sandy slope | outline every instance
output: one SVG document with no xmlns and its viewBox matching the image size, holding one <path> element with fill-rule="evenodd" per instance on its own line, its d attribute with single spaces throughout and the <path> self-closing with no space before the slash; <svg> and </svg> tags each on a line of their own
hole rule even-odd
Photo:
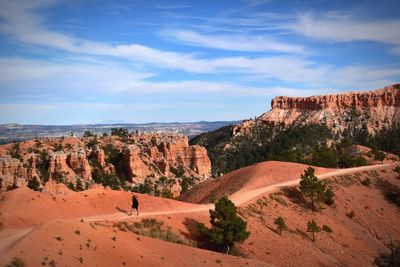
<svg viewBox="0 0 400 267">
<path fill-rule="evenodd" d="M 113 230 L 106 227 L 100 231 L 92 228 L 90 222 L 109 220 L 137 220 L 137 217 L 129 217 L 126 213 L 129 209 L 131 193 L 102 190 L 93 190 L 61 196 L 54 196 L 47 194 L 34 192 L 27 189 L 18 189 L 2 194 L 0 204 L 0 221 L 2 222 L 0 236 L 0 259 L 5 260 L 17 255 L 26 261 L 39 263 L 43 259 L 43 255 L 51 256 L 58 263 L 74 266 L 79 257 L 86 258 L 85 263 L 106 266 L 119 260 L 126 263 L 132 259 L 143 266 L 164 265 L 164 260 L 168 257 L 171 265 L 181 266 L 185 263 L 203 265 L 216 264 L 220 261 L 226 265 L 243 265 L 242 259 L 174 244 L 147 238 L 138 237 L 142 240 L 140 246 L 146 243 L 147 249 L 137 250 L 137 240 L 127 233 L 114 233 L 121 236 L 122 243 L 113 245 L 118 247 L 112 255 L 107 255 L 108 261 L 104 261 L 103 256 L 99 251 L 78 251 L 74 254 L 65 252 L 77 247 L 76 237 L 71 229 L 82 226 L 85 230 L 82 235 L 89 236 L 92 241 L 99 235 L 112 234 Z M 251 166 L 254 170 L 248 167 L 240 170 L 230 177 L 242 177 L 246 175 L 245 182 L 240 181 L 241 186 L 239 191 L 233 194 L 230 198 L 238 205 L 242 205 L 266 193 L 278 189 L 282 186 L 294 185 L 298 183 L 298 178 L 307 166 L 299 164 L 274 162 L 267 162 Z M 140 217 L 159 216 L 177 217 L 176 222 L 171 222 L 172 226 L 177 225 L 182 228 L 183 224 L 177 221 L 197 216 L 200 221 L 207 222 L 208 212 L 212 205 L 198 205 L 144 195 L 140 195 L 141 211 Z M 339 170 L 317 169 L 320 178 L 325 178 L 368 170 L 383 169 L 390 168 L 390 164 Z M 64 251 L 61 256 L 54 248 L 54 244 L 61 244 L 53 238 L 57 231 L 66 240 L 70 238 L 72 243 L 61 242 L 62 246 L 57 248 Z M 42 244 L 32 251 L 32 243 L 43 238 Z M 148 247 L 154 250 L 145 260 L 141 261 L 142 254 L 149 253 Z M 217 261 L 204 263 L 203 259 L 210 259 L 216 255 L 219 257 Z M 110 236 L 102 240 L 98 240 L 98 247 L 105 242 L 109 242 Z M 175 256 L 177 248 L 185 253 L 184 261 L 181 254 Z M 257 266 L 262 263 L 256 261 L 247 261 L 252 265 Z M 185 255 L 193 255 L 189 260 Z M 262 176 L 267 170 L 268 176 Z M 268 177 L 277 177 L 270 181 Z M 255 257 L 262 260 L 266 260 L 261 257 Z M 84 223 L 79 222 L 82 218 Z"/>
</svg>

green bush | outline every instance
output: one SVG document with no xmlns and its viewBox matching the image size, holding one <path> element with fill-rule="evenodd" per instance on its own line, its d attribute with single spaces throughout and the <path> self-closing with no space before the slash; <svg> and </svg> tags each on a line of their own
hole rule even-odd
<svg viewBox="0 0 400 267">
<path fill-rule="evenodd" d="M 346 213 L 346 215 L 347 217 L 351 219 L 352 219 L 356 216 L 355 215 L 354 211 L 350 211 L 352 212 Z"/>
<path fill-rule="evenodd" d="M 396 166 L 394 169 L 394 171 L 400 174 L 400 166 Z"/>
<path fill-rule="evenodd" d="M 332 233 L 332 229 L 327 225 L 324 224 L 322 228 L 322 230 L 328 233 Z"/>
<path fill-rule="evenodd" d="M 12 158 L 16 158 L 17 159 L 22 160 L 21 152 L 20 143 L 15 142 L 11 147 L 9 151 L 9 153 Z"/>
<path fill-rule="evenodd" d="M 94 136 L 93 133 L 88 130 L 86 130 L 83 135 L 83 137 L 90 137 Z"/>
<path fill-rule="evenodd" d="M 40 187 L 40 185 L 39 181 L 38 181 L 36 176 L 35 176 L 31 179 L 33 180 L 28 181 L 28 188 L 29 188 L 35 191 L 39 191 Z"/>
<path fill-rule="evenodd" d="M 92 172 L 92 178 L 96 183 L 101 184 L 104 186 L 108 186 L 112 189 L 115 190 L 119 190 L 121 186 L 121 183 L 119 179 L 112 173 L 108 173 L 101 167 L 96 167 Z"/>
<path fill-rule="evenodd" d="M 400 266 L 400 246 L 399 242 L 392 243 L 391 241 L 388 245 L 390 252 L 388 253 L 381 253 L 375 258 L 374 263 L 379 267 L 396 267 Z"/>
<path fill-rule="evenodd" d="M 129 131 L 127 129 L 123 128 L 111 128 L 111 135 L 113 136 L 117 136 L 122 138 L 126 138 L 129 137 Z"/>
<path fill-rule="evenodd" d="M 393 184 L 386 180 L 380 179 L 378 179 L 377 184 L 378 187 L 388 201 L 394 204 L 399 207 L 400 207 L 400 187 L 396 186 L 398 185 Z"/>
<path fill-rule="evenodd" d="M 49 179 L 49 171 L 48 171 L 50 163 L 49 156 L 46 150 L 43 149 L 39 154 L 39 159 L 37 165 L 42 183 L 46 183 Z"/>
<path fill-rule="evenodd" d="M 368 187 L 369 186 L 371 182 L 370 178 L 366 177 L 368 178 L 366 178 L 360 182 L 363 184 L 363 185 Z"/>
<path fill-rule="evenodd" d="M 188 191 L 190 187 L 192 187 L 195 183 L 195 178 L 193 177 L 188 177 L 185 176 L 181 177 L 181 179 L 180 184 L 182 189 L 181 194 L 182 194 Z"/>
<path fill-rule="evenodd" d="M 324 193 L 324 203 L 327 205 L 333 205 L 334 203 L 334 193 L 332 188 L 330 186 Z"/>
<path fill-rule="evenodd" d="M 26 266 L 22 259 L 15 257 L 17 258 L 14 258 L 9 264 L 3 265 L 6 267 L 24 267 Z"/>
<path fill-rule="evenodd" d="M 321 229 L 314 220 L 312 220 L 307 223 L 307 231 L 312 233 L 312 241 L 315 242 L 315 233 L 317 233 L 321 231 Z"/>
<path fill-rule="evenodd" d="M 275 224 L 280 235 L 282 234 L 282 231 L 287 229 L 287 226 L 284 219 L 285 218 L 279 217 L 274 220 L 274 224 Z"/>
</svg>

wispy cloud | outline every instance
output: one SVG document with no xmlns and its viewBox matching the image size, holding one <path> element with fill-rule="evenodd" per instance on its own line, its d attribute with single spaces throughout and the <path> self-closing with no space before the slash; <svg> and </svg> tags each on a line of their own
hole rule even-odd
<svg viewBox="0 0 400 267">
<path fill-rule="evenodd" d="M 309 12 L 304 14 L 299 15 L 297 21 L 289 24 L 285 27 L 295 32 L 313 39 L 324 40 L 336 42 L 365 41 L 373 41 L 383 43 L 400 45 L 400 20 L 374 20 L 362 21 L 353 19 L 349 16 L 344 15 L 340 16 L 339 15 L 333 16 L 329 13 L 325 15 L 321 14 L 317 15 Z"/>
<path fill-rule="evenodd" d="M 304 52 L 304 48 L 299 45 L 295 45 L 277 41 L 272 38 L 269 38 L 265 36 L 239 35 L 209 35 L 187 30 L 171 29 L 161 31 L 162 36 L 176 40 L 185 44 L 196 46 L 219 49 L 225 50 L 255 52 L 271 52 L 296 53 L 300 53 Z"/>
</svg>

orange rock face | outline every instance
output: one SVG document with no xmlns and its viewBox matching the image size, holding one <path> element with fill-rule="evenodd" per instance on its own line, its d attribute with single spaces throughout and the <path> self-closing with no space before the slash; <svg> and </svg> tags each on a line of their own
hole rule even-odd
<svg viewBox="0 0 400 267">
<path fill-rule="evenodd" d="M 7 155 L 8 156 L 0 157 L 0 178 L 2 179 L 1 188 L 3 189 L 7 189 L 8 187 L 12 187 L 13 185 L 17 186 L 23 184 L 18 178 L 23 177 L 28 177 L 28 173 L 26 168 L 25 168 L 20 160 L 11 157 Z"/>
<path fill-rule="evenodd" d="M 190 176 L 192 175 L 204 179 L 210 178 L 211 168 L 211 163 L 207 155 L 207 152 L 205 148 L 200 146 L 189 146 L 188 138 L 183 136 L 177 136 L 173 138 L 162 138 L 161 136 L 153 135 L 152 137 L 153 142 L 149 147 L 145 147 L 141 150 L 138 146 L 129 146 L 125 149 L 124 156 L 124 162 L 125 170 L 129 178 L 136 182 L 142 183 L 147 176 L 152 174 L 156 176 L 169 176 L 174 175 L 170 168 L 182 168 L 185 175 Z"/>
<path fill-rule="evenodd" d="M 233 132 L 234 134 L 246 132 L 253 125 L 258 122 L 275 125 L 279 124 L 290 125 L 319 124 L 323 123 L 335 132 L 341 132 L 350 126 L 359 129 L 362 127 L 366 127 L 369 133 L 374 134 L 378 131 L 384 128 L 389 128 L 395 123 L 400 123 L 400 84 L 397 84 L 373 91 L 360 92 L 304 97 L 287 97 L 283 96 L 275 97 L 271 102 L 271 110 L 263 114 L 255 120 L 245 121 L 234 127 Z"/>
<path fill-rule="evenodd" d="M 67 157 L 67 165 L 80 177 L 87 181 L 91 180 L 91 173 L 92 169 L 88 161 L 88 157 L 84 149 L 80 148 L 82 149 L 79 149 L 75 152 L 71 152 Z"/>
<path fill-rule="evenodd" d="M 205 148 L 200 146 L 189 146 L 187 137 L 174 135 L 150 134 L 133 134 L 124 140 L 117 137 L 102 137 L 97 139 L 97 144 L 93 146 L 88 146 L 89 142 L 93 142 L 93 139 L 87 138 L 62 139 L 58 138 L 46 139 L 41 140 L 41 145 L 38 150 L 35 146 L 35 142 L 29 141 L 21 143 L 21 160 L 10 156 L 10 144 L 0 146 L 0 173 L 2 191 L 12 186 L 23 186 L 35 176 L 42 185 L 48 180 L 43 174 L 44 171 L 50 180 L 57 181 L 63 180 L 67 184 L 71 183 L 76 186 L 78 177 L 84 185 L 94 184 L 93 173 L 97 173 L 99 179 L 106 174 L 122 175 L 127 178 L 127 186 L 142 184 L 148 177 L 154 184 L 163 176 L 170 178 L 179 178 L 183 175 L 196 178 L 195 181 L 201 181 L 211 176 L 211 164 Z M 169 185 L 162 185 L 161 190 L 169 187 L 174 196 L 179 195 L 181 188 L 179 180 L 169 181 Z M 47 165 L 42 163 L 47 160 Z"/>
</svg>

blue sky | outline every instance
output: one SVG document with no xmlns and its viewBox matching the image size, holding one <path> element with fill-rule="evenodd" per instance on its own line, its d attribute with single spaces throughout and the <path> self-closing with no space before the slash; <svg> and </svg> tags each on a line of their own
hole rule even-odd
<svg viewBox="0 0 400 267">
<path fill-rule="evenodd" d="M 328 1 L 322 0 L 296 1 L 260 0 L 217 1 L 185 1 L 37 0 L 0 0 L 0 123 L 49 124 L 69 124 L 92 123 L 114 120 L 136 123 L 159 121 L 237 120 L 259 115 L 270 108 L 270 99 L 277 95 L 302 96 L 379 88 L 400 81 L 400 1 Z"/>
</svg>

